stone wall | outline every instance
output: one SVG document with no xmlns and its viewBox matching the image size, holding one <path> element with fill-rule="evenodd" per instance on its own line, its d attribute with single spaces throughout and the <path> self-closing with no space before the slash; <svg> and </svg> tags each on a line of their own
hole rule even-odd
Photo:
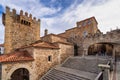
<svg viewBox="0 0 120 80">
<path fill-rule="evenodd" d="M 99 31 L 97 26 L 97 22 L 95 18 L 93 17 L 86 19 L 82 21 L 76 23 L 77 25 L 78 26 L 67 30 L 63 33 L 57 35 L 69 38 L 72 38 L 70 37 L 74 38 L 79 35 L 79 37 L 84 37 L 88 34 L 94 35 L 94 34 L 98 32 L 96 31 Z"/>
<path fill-rule="evenodd" d="M 71 56 L 74 56 L 74 45 L 66 44 L 62 43 L 58 43 L 60 49 L 59 50 L 59 55 L 61 56 L 58 56 L 60 60 L 60 64 L 61 63 L 66 59 Z"/>
<path fill-rule="evenodd" d="M 67 39 L 62 37 L 52 35 L 51 37 L 52 41 L 52 43 L 57 42 L 67 42 Z"/>
<path fill-rule="evenodd" d="M 59 53 L 58 49 L 38 49 L 40 48 L 36 49 L 38 48 L 34 49 L 34 60 L 35 58 L 34 64 L 35 70 L 34 74 L 37 74 L 33 77 L 37 78 L 33 80 L 39 80 L 40 78 L 41 77 L 50 69 L 54 66 L 58 64 L 59 64 L 58 61 Z M 51 57 L 50 62 L 48 58 L 49 58 L 50 55 Z"/>
<path fill-rule="evenodd" d="M 67 39 L 63 37 L 53 34 L 49 34 L 41 38 L 42 40 L 48 42 L 52 43 L 57 42 L 67 42 Z"/>
<path fill-rule="evenodd" d="M 37 21 L 35 17 L 32 19 L 32 15 L 30 13 L 29 17 L 27 12 L 26 11 L 24 15 L 22 10 L 21 9 L 20 14 L 16 14 L 16 10 L 14 8 L 11 12 L 9 7 L 6 7 L 6 13 L 3 13 L 3 23 L 5 26 L 5 41 L 4 45 L 5 49 L 5 53 L 8 53 L 15 49 L 20 47 L 26 45 L 30 44 L 40 39 L 40 22 L 39 18 Z"/>
<path fill-rule="evenodd" d="M 52 40 L 51 36 L 47 35 L 48 36 L 41 37 L 41 40 L 48 42 L 52 42 Z"/>
</svg>

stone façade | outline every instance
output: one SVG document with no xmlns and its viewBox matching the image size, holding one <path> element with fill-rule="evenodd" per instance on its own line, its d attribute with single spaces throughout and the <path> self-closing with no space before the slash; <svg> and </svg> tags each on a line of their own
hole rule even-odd
<svg viewBox="0 0 120 80">
<path fill-rule="evenodd" d="M 40 19 L 36 20 L 35 16 L 33 19 L 31 14 L 30 13 L 29 17 L 27 12 L 25 12 L 25 15 L 21 9 L 20 14 L 17 14 L 15 9 L 11 9 L 13 10 L 11 12 L 9 7 L 6 7 L 6 13 L 3 13 L 3 17 L 2 15 L 3 20 L 2 20 L 5 27 L 5 40 L 4 45 L 5 49 L 5 53 L 8 53 L 14 50 L 15 49 L 20 47 L 23 46 L 30 44 L 40 39 Z"/>
<path fill-rule="evenodd" d="M 68 38 L 79 36 L 79 38 L 84 37 L 89 34 L 92 35 L 96 34 L 97 33 L 101 33 L 100 30 L 99 30 L 97 25 L 98 25 L 97 21 L 96 21 L 95 17 L 90 17 L 90 18 L 83 20 L 79 22 L 76 22 L 76 27 L 69 29 L 62 33 L 58 34 L 60 36 Z"/>
</svg>

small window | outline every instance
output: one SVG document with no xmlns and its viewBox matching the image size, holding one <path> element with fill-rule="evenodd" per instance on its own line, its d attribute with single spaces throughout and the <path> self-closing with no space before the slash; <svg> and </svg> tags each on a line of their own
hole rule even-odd
<svg viewBox="0 0 120 80">
<path fill-rule="evenodd" d="M 88 24 L 91 24 L 91 20 L 88 20 Z"/>
<path fill-rule="evenodd" d="M 21 24 L 23 24 L 29 26 L 31 25 L 31 23 L 25 20 L 21 20 Z"/>
<path fill-rule="evenodd" d="M 23 24 L 23 20 L 21 20 L 21 24 Z"/>
<path fill-rule="evenodd" d="M 48 61 L 52 61 L 52 56 L 48 56 Z"/>
</svg>

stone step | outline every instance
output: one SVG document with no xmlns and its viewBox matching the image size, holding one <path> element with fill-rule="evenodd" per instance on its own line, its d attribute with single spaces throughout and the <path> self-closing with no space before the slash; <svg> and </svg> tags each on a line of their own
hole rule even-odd
<svg viewBox="0 0 120 80">
<path fill-rule="evenodd" d="M 74 75 L 78 76 L 83 78 L 83 77 L 87 79 L 93 80 L 98 74 L 84 71 L 82 71 L 74 69 L 63 67 L 57 67 L 54 69 L 61 71 Z M 87 75 L 87 76 L 86 77 L 86 75 Z"/>
<path fill-rule="evenodd" d="M 95 73 L 99 73 L 101 71 L 98 67 L 98 64 L 107 64 L 108 60 L 97 58 L 99 59 L 95 58 L 70 58 L 63 64 L 61 65 L 64 67 L 65 67 L 79 70 L 84 71 Z"/>
<path fill-rule="evenodd" d="M 44 76 L 41 80 L 88 80 L 75 75 L 64 72 L 54 69 L 52 70 L 48 73 L 48 74 Z"/>
<path fill-rule="evenodd" d="M 40 79 L 43 80 L 94 80 L 97 76 L 101 70 L 98 68 L 98 64 L 107 64 L 108 60 L 100 58 L 92 58 L 90 57 L 86 58 L 88 57 L 81 58 L 77 58 L 73 57 L 75 58 L 70 58 L 65 61 L 61 66 L 57 66 L 51 70 Z"/>
</svg>

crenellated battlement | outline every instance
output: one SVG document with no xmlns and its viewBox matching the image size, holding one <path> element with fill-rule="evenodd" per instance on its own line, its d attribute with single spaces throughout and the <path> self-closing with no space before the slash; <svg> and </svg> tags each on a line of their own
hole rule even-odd
<svg viewBox="0 0 120 80">
<path fill-rule="evenodd" d="M 21 12 L 17 13 L 16 9 L 11 9 L 7 6 L 6 5 L 6 10 L 4 14 L 3 12 L 2 19 L 3 23 L 6 28 L 5 29 L 5 53 L 8 53 L 15 49 L 20 47 L 23 46 L 28 45 L 40 39 L 40 19 L 37 20 L 36 17 L 32 17 L 32 14 L 27 14 L 29 13 L 22 11 L 24 10 L 20 10 L 20 11 Z"/>
<path fill-rule="evenodd" d="M 17 22 L 28 26 L 31 26 L 31 24 L 40 24 L 40 19 L 37 20 L 36 17 L 32 17 L 32 14 L 28 14 L 28 12 L 23 12 L 23 9 L 22 11 L 21 9 L 19 14 L 16 13 L 16 9 L 12 9 L 12 12 L 8 6 L 6 6 L 6 14 L 5 15 L 11 16 L 13 20 L 13 22 Z"/>
</svg>

